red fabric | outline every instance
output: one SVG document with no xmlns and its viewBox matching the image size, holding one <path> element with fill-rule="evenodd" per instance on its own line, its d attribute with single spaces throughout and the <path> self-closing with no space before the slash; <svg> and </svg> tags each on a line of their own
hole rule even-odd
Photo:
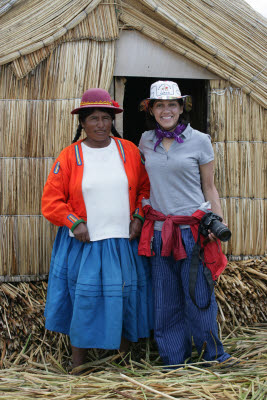
<svg viewBox="0 0 267 400">
<path fill-rule="evenodd" d="M 58 226 L 66 226 L 71 229 L 76 220 L 82 219 L 87 221 L 86 209 L 82 193 L 83 161 L 83 157 L 81 143 L 84 139 L 66 147 L 55 161 L 43 190 L 42 203 L 42 213 L 49 221 Z M 144 216 L 142 208 L 142 199 L 149 197 L 149 180 L 144 166 L 141 161 L 141 157 L 138 149 L 132 142 L 121 139 L 113 138 L 115 141 L 127 176 L 129 188 L 130 218 L 133 219 L 133 214 L 137 215 Z M 80 165 L 77 161 L 75 150 L 75 145 L 79 148 Z M 59 162 L 59 167 L 55 174 L 55 168 Z M 122 148 L 117 142 L 121 142 Z"/>
<path fill-rule="evenodd" d="M 172 255 L 176 261 L 188 258 L 182 242 L 181 231 L 179 225 L 190 225 L 190 226 L 195 242 L 197 241 L 199 223 L 205 212 L 198 210 L 191 216 L 167 216 L 155 210 L 147 204 L 143 209 L 145 216 L 145 222 L 142 229 L 138 250 L 138 254 L 149 257 L 153 256 L 154 254 L 151 247 L 154 229 L 154 221 L 164 221 L 162 229 L 162 245 L 161 256 L 168 256 Z M 222 252 L 220 241 L 203 243 L 206 238 L 202 235 L 200 235 L 201 246 L 204 247 L 204 260 L 206 265 L 211 271 L 213 280 L 217 279 L 220 274 L 225 268 L 227 264 L 227 259 Z"/>
</svg>

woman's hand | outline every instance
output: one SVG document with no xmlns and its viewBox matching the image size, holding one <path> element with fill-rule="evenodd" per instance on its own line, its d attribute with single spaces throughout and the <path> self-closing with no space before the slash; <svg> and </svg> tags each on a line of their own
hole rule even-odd
<svg viewBox="0 0 267 400">
<path fill-rule="evenodd" d="M 222 216 L 222 211 L 219 197 L 218 192 L 214 184 L 214 161 L 212 161 L 206 164 L 200 165 L 200 171 L 202 190 L 206 201 L 210 201 L 211 205 L 211 208 L 212 212 L 216 213 L 217 215 Z M 209 229 L 209 233 L 208 238 L 212 242 L 217 240 L 217 238 Z M 224 221 L 222 222 L 226 225 Z"/>
<path fill-rule="evenodd" d="M 81 222 L 75 228 L 73 232 L 75 238 L 80 241 L 85 243 L 89 243 L 90 241 L 90 239 L 88 229 L 86 224 Z"/>
<path fill-rule="evenodd" d="M 138 218 L 134 218 L 134 219 L 130 224 L 130 235 L 129 239 L 130 241 L 135 239 L 140 236 L 142 228 L 142 221 Z"/>
<path fill-rule="evenodd" d="M 210 231 L 212 230 L 207 231 L 209 232 L 208 237 L 209 241 L 211 241 L 212 242 L 217 240 L 217 237 Z"/>
</svg>

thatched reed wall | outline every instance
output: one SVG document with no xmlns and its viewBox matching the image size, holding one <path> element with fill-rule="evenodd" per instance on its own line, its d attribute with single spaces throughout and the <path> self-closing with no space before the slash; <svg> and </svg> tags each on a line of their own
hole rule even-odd
<svg viewBox="0 0 267 400">
<path fill-rule="evenodd" d="M 52 246 L 55 235 L 56 228 L 42 217 L 40 209 L 42 189 L 55 158 L 63 148 L 70 144 L 77 128 L 77 116 L 71 116 L 70 111 L 79 104 L 82 93 L 89 87 L 101 87 L 108 90 L 112 81 L 115 52 L 115 40 L 118 36 L 118 27 L 114 4 L 104 1 L 79 25 L 53 45 L 44 49 L 43 55 L 38 51 L 17 59 L 11 64 L 1 66 L 0 89 L 0 110 L 2 117 L 0 121 L 0 230 L 1 237 L 0 256 L 0 280 L 17 280 L 38 279 L 48 274 Z M 31 73 L 20 79 L 30 67 L 38 65 Z M 49 56 L 42 62 L 44 54 Z"/>
<path fill-rule="evenodd" d="M 216 163 L 215 180 L 221 199 L 222 204 L 227 221 L 234 234 L 230 241 L 225 246 L 225 251 L 234 256 L 263 255 L 267 249 L 267 182 L 266 178 L 267 166 L 266 153 L 267 149 L 266 130 L 267 114 L 266 110 L 249 96 L 233 88 L 229 88 L 228 82 L 215 80 L 210 82 L 211 89 L 210 94 L 210 129 L 215 153 Z"/>
</svg>

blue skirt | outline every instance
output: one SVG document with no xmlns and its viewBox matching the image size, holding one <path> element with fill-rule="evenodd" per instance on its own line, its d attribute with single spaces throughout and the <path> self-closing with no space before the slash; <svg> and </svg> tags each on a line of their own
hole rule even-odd
<svg viewBox="0 0 267 400">
<path fill-rule="evenodd" d="M 49 330 L 66 334 L 70 336 L 71 345 L 81 348 L 119 349 L 122 336 L 131 341 L 136 342 L 139 338 L 148 337 L 153 326 L 153 311 L 150 267 L 147 259 L 138 255 L 138 244 L 136 240 L 132 241 L 122 238 L 108 239 L 87 243 L 81 242 L 74 238 L 69 236 L 69 229 L 61 226 L 58 231 L 53 248 L 49 276 L 46 306 L 45 311 L 46 322 L 45 327 Z"/>
</svg>

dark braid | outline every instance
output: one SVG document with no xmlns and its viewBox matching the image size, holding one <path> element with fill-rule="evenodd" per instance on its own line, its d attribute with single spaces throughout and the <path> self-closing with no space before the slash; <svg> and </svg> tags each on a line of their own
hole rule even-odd
<svg viewBox="0 0 267 400">
<path fill-rule="evenodd" d="M 77 141 L 81 135 L 81 132 L 83 128 L 82 127 L 81 123 L 79 123 L 76 133 L 76 134 L 73 140 L 72 139 L 72 143 L 78 142 Z"/>
<path fill-rule="evenodd" d="M 112 123 L 111 132 L 115 138 L 116 137 L 121 138 L 121 136 L 116 129 Z"/>
</svg>

